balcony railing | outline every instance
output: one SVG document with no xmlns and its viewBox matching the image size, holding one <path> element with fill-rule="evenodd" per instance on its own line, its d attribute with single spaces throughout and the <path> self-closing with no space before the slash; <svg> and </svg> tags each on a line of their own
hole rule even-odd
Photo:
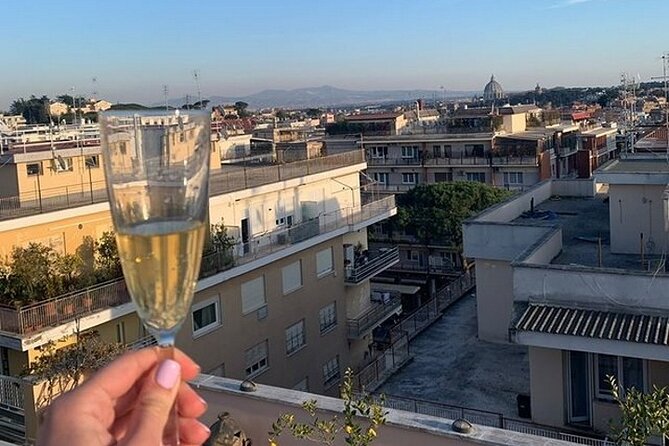
<svg viewBox="0 0 669 446">
<path fill-rule="evenodd" d="M 7 332 L 19 334 L 28 334 L 37 332 L 46 328 L 63 324 L 104 309 L 121 305 L 130 302 L 130 297 L 123 279 L 119 279 L 104 283 L 75 292 L 63 295 L 19 308 L 0 306 L 0 330 Z"/>
<path fill-rule="evenodd" d="M 212 171 L 210 179 L 210 196 L 219 195 L 309 175 L 366 162 L 362 150 L 354 150 L 333 155 L 288 163 L 261 167 L 227 168 L 220 170 Z M 15 218 L 98 203 L 107 202 L 107 195 L 104 181 L 99 181 L 28 192 L 20 195 L 0 198 L 0 220 Z"/>
<path fill-rule="evenodd" d="M 488 166 L 513 165 L 537 165 L 537 158 L 534 156 L 501 156 L 485 157 L 464 156 L 460 157 L 452 157 L 444 158 L 438 157 L 434 158 L 432 157 L 422 160 L 418 158 L 368 158 L 367 162 L 371 166 L 419 165 L 432 166 Z"/>
<path fill-rule="evenodd" d="M 372 308 L 356 318 L 347 319 L 348 336 L 352 339 L 358 339 L 371 329 L 378 325 L 393 315 L 401 311 L 401 299 L 399 295 L 396 295 L 383 302 L 374 302 Z"/>
<path fill-rule="evenodd" d="M 0 375 L 0 408 L 12 411 L 18 413 L 23 413 L 24 409 L 24 398 L 25 392 L 23 387 L 27 384 L 22 379 L 4 375 Z"/>
<path fill-rule="evenodd" d="M 373 357 L 372 361 L 355 373 L 353 379 L 355 388 L 360 391 L 373 392 L 384 382 L 411 359 L 408 336 L 404 335 L 403 337 L 399 338 L 388 348 Z"/>
<path fill-rule="evenodd" d="M 284 229 L 269 232 L 261 236 L 253 238 L 246 243 L 237 243 L 230 252 L 217 252 L 205 255 L 202 260 L 201 277 L 206 277 L 263 257 L 319 235 L 343 228 L 351 228 L 368 220 L 385 215 L 395 208 L 394 195 L 367 204 L 361 207 L 349 208 L 322 215 L 315 219 Z M 35 333 L 49 327 L 57 326 L 104 309 L 121 305 L 130 302 L 130 296 L 122 278 L 19 308 L 0 306 L 0 331 L 23 335 Z"/>
<path fill-rule="evenodd" d="M 346 267 L 346 273 L 345 282 L 349 284 L 359 284 L 365 280 L 391 267 L 399 262 L 399 251 L 397 247 L 387 249 L 383 249 L 376 251 L 370 251 L 369 257 L 362 255 L 358 256 L 354 261 L 354 265 L 350 265 Z"/>
<path fill-rule="evenodd" d="M 398 271 L 405 272 L 409 271 L 424 274 L 431 274 L 450 275 L 459 274 L 460 270 L 456 269 L 453 265 L 449 263 L 440 265 L 436 264 L 426 265 L 404 261 L 393 265 L 390 269 L 394 271 Z"/>
</svg>

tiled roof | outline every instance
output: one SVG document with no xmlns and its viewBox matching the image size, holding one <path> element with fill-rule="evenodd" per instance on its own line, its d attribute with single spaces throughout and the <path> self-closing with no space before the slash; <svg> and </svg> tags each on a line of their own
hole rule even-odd
<svg viewBox="0 0 669 446">
<path fill-rule="evenodd" d="M 530 303 L 514 325 L 515 330 L 529 332 L 586 337 L 600 339 L 669 346 L 669 317 L 665 316 L 637 314 L 565 307 L 555 305 L 539 304 Z"/>
</svg>

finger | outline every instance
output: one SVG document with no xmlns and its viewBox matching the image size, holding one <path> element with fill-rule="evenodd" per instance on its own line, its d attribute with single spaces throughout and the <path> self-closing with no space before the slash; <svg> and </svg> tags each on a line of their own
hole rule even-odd
<svg viewBox="0 0 669 446">
<path fill-rule="evenodd" d="M 185 418 L 197 418 L 201 416 L 206 412 L 207 404 L 205 400 L 199 396 L 195 390 L 190 387 L 187 383 L 182 382 L 178 393 L 177 400 L 179 415 Z"/>
<path fill-rule="evenodd" d="M 183 443 L 200 445 L 206 441 L 209 438 L 210 432 L 209 428 L 194 418 L 181 418 L 179 422 L 179 436 L 183 446 Z"/>
<path fill-rule="evenodd" d="M 180 388 L 181 370 L 180 363 L 174 360 L 168 359 L 160 363 L 145 382 L 132 413 L 129 429 L 126 438 L 132 444 L 145 445 L 160 444 L 162 440 L 164 431 Z"/>
<path fill-rule="evenodd" d="M 113 401 L 127 393 L 141 376 L 152 369 L 161 360 L 160 347 L 154 347 L 126 353 L 95 374 L 80 387 L 84 389 L 98 389 L 104 391 Z M 193 379 L 199 372 L 200 368 L 192 359 L 175 347 L 174 352 L 174 358 L 181 366 L 183 379 L 188 380 Z"/>
</svg>

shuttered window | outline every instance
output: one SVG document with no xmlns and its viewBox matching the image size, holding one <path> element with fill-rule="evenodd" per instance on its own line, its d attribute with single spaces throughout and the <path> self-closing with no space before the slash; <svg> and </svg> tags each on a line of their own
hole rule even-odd
<svg viewBox="0 0 669 446">
<path fill-rule="evenodd" d="M 266 305 L 264 275 L 242 284 L 241 288 L 242 306 L 242 312 L 244 315 L 259 309 Z"/>
</svg>

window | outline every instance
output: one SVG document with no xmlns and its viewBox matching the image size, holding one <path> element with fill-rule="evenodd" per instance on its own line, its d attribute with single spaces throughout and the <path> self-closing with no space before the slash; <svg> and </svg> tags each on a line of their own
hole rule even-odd
<svg viewBox="0 0 669 446">
<path fill-rule="evenodd" d="M 246 366 L 245 370 L 247 377 L 257 376 L 269 367 L 268 360 L 268 341 L 266 340 L 252 347 L 245 352 L 245 362 Z"/>
<path fill-rule="evenodd" d="M 420 258 L 420 252 L 415 250 L 410 250 L 408 251 L 407 252 L 407 260 L 408 260 L 412 262 L 419 262 Z"/>
<path fill-rule="evenodd" d="M 466 156 L 481 157 L 485 156 L 484 155 L 484 145 L 482 144 L 465 144 L 465 152 Z"/>
<path fill-rule="evenodd" d="M 388 153 L 388 148 L 385 146 L 374 146 L 370 148 L 371 154 L 371 158 L 386 158 Z"/>
<path fill-rule="evenodd" d="M 192 322 L 193 336 L 197 337 L 207 333 L 220 326 L 221 325 L 221 321 L 218 297 L 214 297 L 193 305 L 192 314 Z"/>
<path fill-rule="evenodd" d="M 384 185 L 388 185 L 389 181 L 388 182 L 389 177 L 388 173 L 384 172 L 379 172 L 377 173 L 373 173 L 373 179 L 377 182 Z"/>
<path fill-rule="evenodd" d="M 285 330 L 286 340 L 286 350 L 287 356 L 295 352 L 304 346 L 306 342 L 304 332 L 304 319 L 289 327 Z"/>
<path fill-rule="evenodd" d="M 288 227 L 292 226 L 293 222 L 293 216 L 291 215 L 286 215 L 288 216 L 277 218 L 275 221 L 276 225 L 279 226 L 288 226 Z"/>
<path fill-rule="evenodd" d="M 125 329 L 125 323 L 126 322 L 122 321 L 116 324 L 116 342 L 119 344 L 125 344 L 126 342 Z"/>
<path fill-rule="evenodd" d="M 307 392 L 309 391 L 308 384 L 308 377 L 306 377 L 292 387 L 292 389 L 298 391 Z"/>
<path fill-rule="evenodd" d="M 333 271 L 333 260 L 332 247 L 327 248 L 327 249 L 317 252 L 316 257 L 316 272 L 318 277 L 322 277 L 329 274 Z"/>
<path fill-rule="evenodd" d="M 452 181 L 452 173 L 436 172 L 434 174 L 434 178 L 435 182 L 447 182 Z"/>
<path fill-rule="evenodd" d="M 73 167 L 72 158 L 63 158 L 62 156 L 58 156 L 52 160 L 55 172 L 64 172 L 73 171 Z"/>
<path fill-rule="evenodd" d="M 338 356 L 335 356 L 323 365 L 323 371 L 324 385 L 326 388 L 338 382 L 340 377 L 340 373 L 339 366 Z"/>
<path fill-rule="evenodd" d="M 417 173 L 402 173 L 402 183 L 405 184 L 417 184 L 418 182 L 419 174 Z"/>
<path fill-rule="evenodd" d="M 468 172 L 467 171 L 466 176 L 467 181 L 485 183 L 486 181 L 485 176 L 485 172 Z"/>
<path fill-rule="evenodd" d="M 99 157 L 98 155 L 95 155 L 91 156 L 87 156 L 85 159 L 85 166 L 88 168 L 99 168 L 100 166 L 99 161 Z"/>
<path fill-rule="evenodd" d="M 120 153 L 124 155 L 127 153 L 127 149 L 126 142 L 124 141 L 119 143 L 119 149 Z"/>
<path fill-rule="evenodd" d="M 332 303 L 320 309 L 319 315 L 320 333 L 323 334 L 331 329 L 337 325 L 336 302 L 332 302 Z"/>
<path fill-rule="evenodd" d="M 523 183 L 523 172 L 504 172 L 503 176 L 504 178 L 504 184 L 507 185 L 522 185 Z"/>
<path fill-rule="evenodd" d="M 596 385 L 597 398 L 612 400 L 613 397 L 610 385 L 608 381 L 608 376 L 614 376 L 622 389 L 635 388 L 642 391 L 645 391 L 645 372 L 644 361 L 640 359 L 598 354 L 595 365 L 596 369 L 595 375 L 597 380 Z"/>
<path fill-rule="evenodd" d="M 439 158 L 443 157 L 442 146 L 440 145 L 433 145 L 433 157 L 435 158 Z"/>
<path fill-rule="evenodd" d="M 401 157 L 406 159 L 407 158 L 416 159 L 418 156 L 418 146 L 402 146 L 401 149 Z"/>
<path fill-rule="evenodd" d="M 257 278 L 246 282 L 241 285 L 242 310 L 242 314 L 245 315 L 266 306 L 265 286 L 264 279 L 264 275 Z"/>
<path fill-rule="evenodd" d="M 302 286 L 301 264 L 301 260 L 297 261 L 287 266 L 282 269 L 283 294 L 285 295 L 290 293 L 298 289 Z"/>
<path fill-rule="evenodd" d="M 42 165 L 41 161 L 40 163 L 34 163 L 28 164 L 26 165 L 27 175 L 30 176 L 43 175 Z"/>
</svg>

